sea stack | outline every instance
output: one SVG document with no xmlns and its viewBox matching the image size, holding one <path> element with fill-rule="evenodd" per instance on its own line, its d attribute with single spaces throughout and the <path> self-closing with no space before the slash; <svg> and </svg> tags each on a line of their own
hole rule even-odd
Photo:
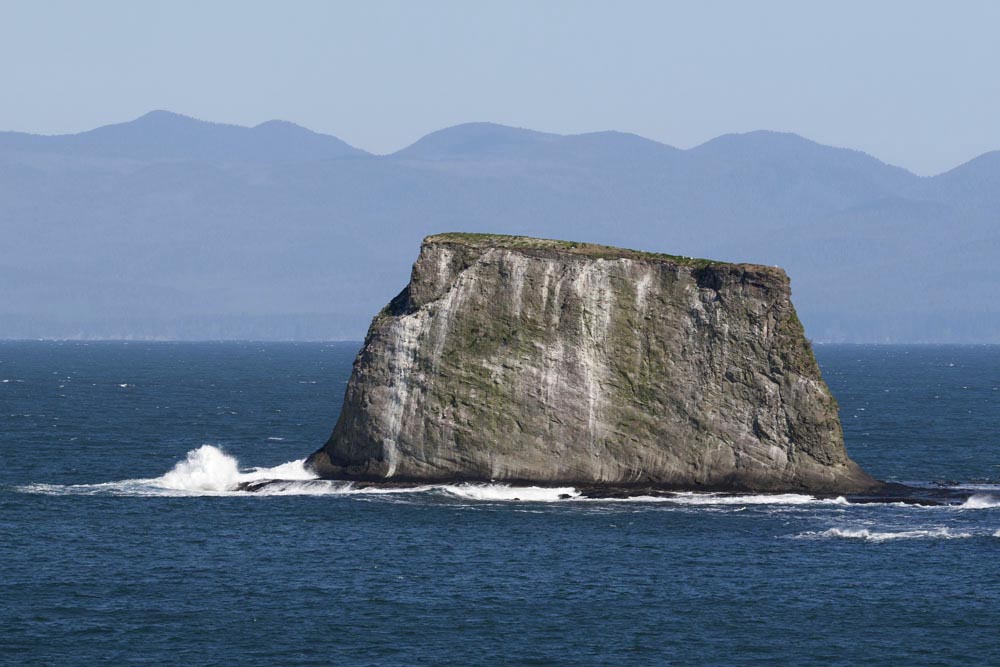
<svg viewBox="0 0 1000 667">
<path fill-rule="evenodd" d="M 862 492 L 878 487 L 846 454 L 836 401 L 826 385 L 790 299 L 790 280 L 780 268 L 719 262 L 587 244 L 510 236 L 451 233 L 426 237 L 406 288 L 374 318 L 348 385 L 341 414 L 329 441 L 307 461 L 321 477 L 358 481 L 408 483 L 488 481 L 597 488 L 836 493 Z"/>
</svg>

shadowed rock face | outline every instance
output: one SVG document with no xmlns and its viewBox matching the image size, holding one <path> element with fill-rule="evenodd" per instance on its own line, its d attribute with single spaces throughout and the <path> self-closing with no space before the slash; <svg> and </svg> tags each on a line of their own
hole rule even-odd
<svg viewBox="0 0 1000 667">
<path fill-rule="evenodd" d="M 327 478 L 404 482 L 483 480 L 590 486 L 772 491 L 857 492 L 879 485 L 847 457 L 835 400 L 824 382 L 790 300 L 789 280 L 782 270 L 764 266 L 728 264 L 583 244 L 490 235 L 444 234 L 425 238 L 409 284 L 373 321 L 348 386 L 341 414 L 329 442 L 308 460 L 317 472 Z"/>
</svg>

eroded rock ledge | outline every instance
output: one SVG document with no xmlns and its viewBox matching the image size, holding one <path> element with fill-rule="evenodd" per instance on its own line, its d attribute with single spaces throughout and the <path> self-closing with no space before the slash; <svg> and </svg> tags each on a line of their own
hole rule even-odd
<svg viewBox="0 0 1000 667">
<path fill-rule="evenodd" d="M 307 462 L 323 477 L 388 482 L 494 481 L 587 486 L 766 491 L 859 492 L 879 486 L 846 455 L 836 402 L 823 380 L 791 301 L 789 279 L 781 269 L 747 264 L 732 264 L 584 244 L 497 235 L 443 234 L 425 238 L 408 286 L 374 319 L 354 368 L 331 440 Z"/>
</svg>

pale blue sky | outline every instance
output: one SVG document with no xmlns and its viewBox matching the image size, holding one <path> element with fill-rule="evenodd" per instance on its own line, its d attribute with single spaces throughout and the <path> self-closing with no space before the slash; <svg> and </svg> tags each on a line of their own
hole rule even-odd
<svg viewBox="0 0 1000 667">
<path fill-rule="evenodd" d="M 209 120 L 250 125 L 274 118 L 290 120 L 375 152 L 391 152 L 434 130 L 463 122 L 484 120 L 565 134 L 613 128 L 685 148 L 723 133 L 763 129 L 792 131 L 824 143 L 857 148 L 922 174 L 936 173 L 1000 146 L 1000 3 L 994 2 L 595 2 L 264 2 L 8 1 L 0 1 L 0 129 L 48 133 L 74 132 L 135 117 L 153 109 L 166 109 Z"/>
</svg>

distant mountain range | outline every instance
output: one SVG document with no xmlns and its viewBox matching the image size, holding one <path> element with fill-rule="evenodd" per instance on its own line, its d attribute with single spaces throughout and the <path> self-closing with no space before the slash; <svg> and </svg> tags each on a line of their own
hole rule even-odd
<svg viewBox="0 0 1000 667">
<path fill-rule="evenodd" d="M 205 122 L 159 110 L 129 122 L 62 137 L 0 132 L 0 338 L 361 339 L 372 315 L 405 285 L 422 236 L 443 231 L 483 231 L 580 240 L 686 255 L 782 265 L 792 277 L 794 298 L 809 335 L 819 341 L 894 342 L 1000 342 L 1000 153 L 988 153 L 939 176 L 923 178 L 857 151 L 824 146 L 795 135 L 761 131 L 723 136 L 686 151 L 618 131 L 565 136 L 477 122 L 440 130 L 389 156 L 371 155 L 336 138 L 276 120 L 250 128 Z"/>
</svg>

